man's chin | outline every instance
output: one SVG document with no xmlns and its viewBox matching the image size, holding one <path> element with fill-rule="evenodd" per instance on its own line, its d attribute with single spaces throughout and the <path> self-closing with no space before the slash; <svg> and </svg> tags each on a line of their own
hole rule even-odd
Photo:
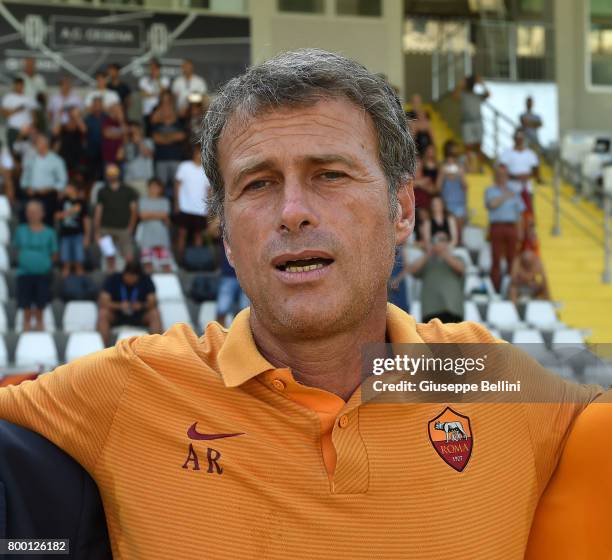
<svg viewBox="0 0 612 560">
<path fill-rule="evenodd" d="M 328 306 L 319 304 L 310 306 L 292 305 L 284 308 L 276 307 L 273 312 L 269 329 L 275 331 L 277 335 L 285 338 L 314 339 L 332 335 L 342 331 L 347 316 L 341 306 Z"/>
</svg>

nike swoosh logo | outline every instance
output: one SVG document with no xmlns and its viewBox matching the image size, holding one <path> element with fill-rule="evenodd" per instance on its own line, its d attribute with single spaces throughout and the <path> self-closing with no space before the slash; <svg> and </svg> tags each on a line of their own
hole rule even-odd
<svg viewBox="0 0 612 560">
<path fill-rule="evenodd" d="M 239 436 L 245 433 L 235 433 L 207 434 L 201 433 L 197 431 L 197 421 L 192 425 L 191 425 L 187 431 L 187 435 L 190 439 L 195 440 L 214 440 L 219 439 Z"/>
</svg>

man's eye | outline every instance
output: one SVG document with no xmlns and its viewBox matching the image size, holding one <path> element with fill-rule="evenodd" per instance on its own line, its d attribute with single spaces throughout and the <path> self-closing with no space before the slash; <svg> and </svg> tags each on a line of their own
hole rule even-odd
<svg viewBox="0 0 612 560">
<path fill-rule="evenodd" d="M 246 185 L 245 190 L 259 190 L 271 184 L 271 181 L 267 180 L 256 180 Z"/>
<path fill-rule="evenodd" d="M 327 180 L 335 180 L 340 179 L 346 177 L 346 173 L 339 171 L 329 171 L 322 173 L 320 176 Z"/>
</svg>

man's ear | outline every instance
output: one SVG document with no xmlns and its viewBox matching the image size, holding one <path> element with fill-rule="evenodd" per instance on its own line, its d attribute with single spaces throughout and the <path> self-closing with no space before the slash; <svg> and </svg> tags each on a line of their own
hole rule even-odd
<svg viewBox="0 0 612 560">
<path fill-rule="evenodd" d="M 397 195 L 399 204 L 398 213 L 395 224 L 396 238 L 396 244 L 401 245 L 406 241 L 413 231 L 415 218 L 415 202 L 413 185 L 415 180 L 411 177 L 401 182 Z"/>
<path fill-rule="evenodd" d="M 226 239 L 225 235 L 223 235 L 222 240 L 223 238 L 223 243 L 227 259 L 232 268 L 235 268 L 232 252 L 230 247 Z"/>
</svg>

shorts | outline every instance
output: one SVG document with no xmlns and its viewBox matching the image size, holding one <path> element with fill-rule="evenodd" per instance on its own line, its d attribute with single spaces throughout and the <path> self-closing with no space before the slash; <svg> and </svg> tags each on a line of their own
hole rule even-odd
<svg viewBox="0 0 612 560">
<path fill-rule="evenodd" d="M 144 311 L 140 311 L 130 314 L 126 314 L 120 311 L 116 311 L 113 315 L 112 325 L 113 327 L 124 326 L 144 326 Z"/>
<path fill-rule="evenodd" d="M 466 218 L 467 214 L 467 210 L 465 204 L 459 203 L 454 203 L 450 202 L 452 203 L 447 203 L 447 208 L 448 212 L 457 218 Z"/>
<path fill-rule="evenodd" d="M 27 309 L 34 307 L 41 310 L 44 309 L 51 299 L 50 287 L 51 281 L 50 275 L 46 274 L 26 274 L 18 276 L 17 287 L 17 298 L 18 308 L 23 309 Z"/>
<path fill-rule="evenodd" d="M 102 227 L 101 226 L 100 231 L 101 238 L 107 235 L 111 237 L 116 249 L 121 255 L 123 258 L 132 259 L 134 249 L 132 236 L 127 229 Z"/>
<path fill-rule="evenodd" d="M 207 228 L 207 220 L 206 216 L 191 214 L 183 212 L 179 212 L 175 217 L 175 221 L 176 225 L 180 228 L 186 229 L 190 233 L 199 233 Z"/>
<path fill-rule="evenodd" d="M 219 284 L 217 300 L 217 315 L 225 315 L 236 310 L 236 305 L 238 305 L 240 310 L 248 307 L 250 303 L 247 296 L 241 288 L 239 283 L 236 277 L 228 276 L 222 276 Z"/>
<path fill-rule="evenodd" d="M 83 244 L 83 234 L 74 234 L 61 237 L 60 242 L 60 258 L 62 263 L 83 263 L 85 259 L 85 254 Z"/>
<path fill-rule="evenodd" d="M 163 246 L 155 246 L 157 247 L 143 248 L 141 251 L 141 256 L 140 260 L 142 264 L 147 264 L 151 263 L 155 266 L 157 265 L 161 266 L 165 265 L 170 264 L 172 260 L 170 252 L 168 248 Z"/>
<path fill-rule="evenodd" d="M 483 126 L 481 122 L 477 121 L 470 122 L 466 122 L 462 123 L 461 128 L 462 137 L 463 141 L 466 145 L 481 144 L 483 136 Z"/>
</svg>

